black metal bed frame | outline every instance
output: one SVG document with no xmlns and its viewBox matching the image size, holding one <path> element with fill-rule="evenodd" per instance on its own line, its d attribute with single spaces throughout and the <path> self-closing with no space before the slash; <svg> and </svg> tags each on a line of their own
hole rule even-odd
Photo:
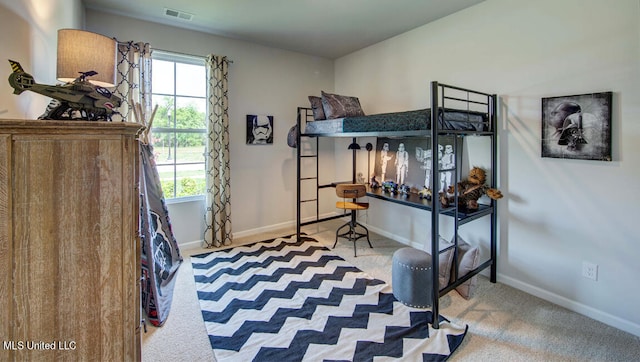
<svg viewBox="0 0 640 362">
<path fill-rule="evenodd" d="M 491 141 L 491 187 L 496 187 L 497 177 L 497 134 L 496 119 L 497 99 L 496 95 L 444 84 L 433 81 L 431 85 L 431 129 L 422 131 L 342 133 L 328 134 L 303 134 L 303 123 L 313 117 L 311 109 L 306 107 L 297 107 L 297 137 L 296 141 L 297 179 L 296 235 L 300 238 L 301 226 L 308 225 L 343 217 L 343 214 L 320 218 L 319 213 L 319 190 L 323 188 L 335 187 L 336 183 L 319 184 L 319 143 L 316 138 L 315 154 L 302 154 L 301 145 L 302 137 L 318 138 L 323 137 L 350 137 L 355 144 L 357 137 L 425 137 L 429 139 L 432 152 L 436 149 L 440 137 L 453 135 L 457 139 L 469 135 L 475 135 L 489 137 Z M 450 248 L 454 248 L 453 265 L 458 265 L 458 228 L 469 222 L 490 215 L 490 258 L 464 276 L 459 278 L 457 267 L 452 268 L 453 280 L 445 287 L 439 290 L 439 264 L 434 256 L 432 267 L 433 287 L 432 326 L 437 329 L 439 325 L 439 298 L 446 294 L 490 266 L 490 281 L 495 284 L 497 276 L 496 262 L 497 252 L 496 230 L 497 226 L 497 202 L 490 199 L 490 205 L 483 205 L 479 210 L 472 213 L 462 213 L 457 206 L 457 189 L 452 207 L 443 208 L 438 200 L 435 186 L 440 178 L 442 172 L 453 171 L 456 176 L 455 188 L 459 179 L 459 162 L 451 169 L 440 169 L 438 162 L 433 162 L 430 180 L 433 193 L 433 202 L 389 195 L 375 190 L 368 190 L 368 196 L 417 208 L 431 211 L 431 255 L 437 255 L 450 249 L 439 250 L 439 220 L 442 214 L 454 218 L 454 243 Z M 440 129 L 437 109 L 457 109 L 470 111 L 478 107 L 482 108 L 487 120 L 483 131 L 476 131 Z M 301 182 L 310 180 L 316 180 L 316 197 L 312 199 L 301 199 Z M 301 205 L 307 202 L 316 202 L 316 219 L 304 222 L 301 219 Z M 305 158 L 316 158 L 315 167 L 315 176 L 301 177 L 301 160 Z M 353 150 L 352 182 L 356 183 L 356 150 Z M 458 141 L 454 145 L 454 154 L 458 155 Z M 452 107 L 445 106 L 452 103 Z"/>
</svg>

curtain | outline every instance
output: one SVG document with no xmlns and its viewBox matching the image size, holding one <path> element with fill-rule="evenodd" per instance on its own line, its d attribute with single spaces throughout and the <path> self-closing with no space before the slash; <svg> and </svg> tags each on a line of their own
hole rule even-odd
<svg viewBox="0 0 640 362">
<path fill-rule="evenodd" d="M 114 93 L 121 98 L 122 103 L 118 110 L 120 114 L 112 117 L 112 121 L 123 121 L 136 122 L 134 115 L 135 104 L 140 104 L 143 114 L 151 114 L 151 53 L 149 44 L 140 42 L 136 43 L 132 42 L 118 42 L 117 63 L 117 83 Z"/>
<path fill-rule="evenodd" d="M 206 163 L 206 192 L 204 244 L 209 248 L 232 244 L 231 224 L 230 179 L 229 132 L 228 107 L 228 94 L 227 85 L 229 60 L 223 56 L 209 55 L 206 59 L 206 65 L 208 80 L 208 141 L 205 159 Z"/>
<path fill-rule="evenodd" d="M 139 178 L 140 200 L 139 233 L 141 241 L 141 273 L 142 277 L 141 294 L 142 306 L 150 322 L 156 326 L 161 326 L 166 320 L 170 310 L 175 282 L 178 268 L 183 260 L 180 254 L 177 242 L 172 231 L 171 224 L 155 162 L 154 151 L 148 128 L 141 132 L 139 146 L 140 161 Z M 151 55 L 149 44 L 128 42 L 118 44 L 118 83 L 114 93 L 123 99 L 119 111 L 119 118 L 112 117 L 113 120 L 137 122 L 150 128 L 155 110 L 151 112 Z"/>
</svg>

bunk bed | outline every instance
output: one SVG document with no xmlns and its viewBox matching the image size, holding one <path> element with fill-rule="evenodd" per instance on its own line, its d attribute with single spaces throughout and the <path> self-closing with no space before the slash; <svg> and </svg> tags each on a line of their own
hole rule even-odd
<svg viewBox="0 0 640 362">
<path fill-rule="evenodd" d="M 455 137 L 454 148 L 463 143 L 459 141 L 466 136 L 481 136 L 490 138 L 490 186 L 494 188 L 497 178 L 497 162 L 496 95 L 444 84 L 433 81 L 431 85 L 430 108 L 412 111 L 350 117 L 323 121 L 314 120 L 312 108 L 298 107 L 297 114 L 296 152 L 297 156 L 297 196 L 296 233 L 299 238 L 302 226 L 342 217 L 345 215 L 319 217 L 319 189 L 333 187 L 339 182 L 319 184 L 319 143 L 317 139 L 323 137 L 350 137 L 355 144 L 358 137 L 422 138 L 427 139 L 431 150 L 436 149 L 441 137 Z M 443 207 L 438 200 L 435 184 L 443 172 L 453 172 L 456 178 L 454 188 L 460 179 L 461 162 L 455 162 L 454 168 L 440 169 L 439 163 L 434 161 L 431 167 L 430 181 L 434 196 L 432 201 L 421 199 L 414 195 L 408 196 L 391 195 L 369 187 L 366 195 L 382 200 L 430 211 L 431 233 L 431 255 L 438 255 L 446 251 L 440 249 L 440 217 L 453 217 L 453 237 L 454 258 L 453 265 L 458 265 L 458 230 L 460 226 L 474 220 L 486 217 L 490 217 L 489 254 L 488 259 L 463 276 L 458 275 L 457 268 L 453 268 L 451 281 L 444 288 L 439 285 L 439 263 L 434 262 L 432 268 L 433 327 L 438 329 L 439 311 L 439 298 L 472 278 L 485 269 L 490 268 L 490 281 L 496 283 L 496 238 L 497 216 L 496 202 L 492 199 L 484 203 L 477 211 L 469 212 L 459 209 L 456 201 L 449 207 Z M 302 222 L 301 205 L 308 202 L 316 202 L 316 215 L 313 220 Z M 302 158 L 316 158 L 315 167 L 315 176 L 302 177 Z M 315 198 L 301 199 L 302 183 L 315 180 Z M 302 151 L 302 138 L 316 138 L 315 150 L 308 154 Z M 356 183 L 356 153 L 353 149 L 352 183 Z M 458 156 L 458 150 L 453 151 Z"/>
</svg>

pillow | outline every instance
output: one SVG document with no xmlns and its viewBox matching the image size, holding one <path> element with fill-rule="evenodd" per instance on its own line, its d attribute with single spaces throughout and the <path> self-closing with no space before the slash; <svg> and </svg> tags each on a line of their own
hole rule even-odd
<svg viewBox="0 0 640 362">
<path fill-rule="evenodd" d="M 447 286 L 449 282 L 450 278 L 452 263 L 455 249 L 451 248 L 439 254 L 439 288 L 441 289 Z M 450 243 L 441 237 L 440 236 L 439 246 L 441 250 L 453 245 Z"/>
<path fill-rule="evenodd" d="M 322 101 L 321 97 L 315 96 L 308 96 L 313 114 L 314 120 L 325 120 L 326 118 L 323 108 Z"/>
<path fill-rule="evenodd" d="M 478 267 L 479 259 L 479 250 L 478 246 L 472 246 L 469 244 L 458 235 L 458 259 L 459 263 L 458 268 L 458 278 L 462 277 L 468 274 L 472 270 Z M 466 299 L 469 299 L 477 284 L 477 276 L 475 276 L 457 287 L 456 290 L 460 295 Z M 453 273 L 451 276 L 451 281 L 453 281 Z"/>
<path fill-rule="evenodd" d="M 296 148 L 297 146 L 297 142 L 298 128 L 297 124 L 293 126 L 292 126 L 288 132 L 287 137 L 287 142 L 288 146 L 292 148 Z"/>
<path fill-rule="evenodd" d="M 364 114 L 358 98 L 356 97 L 344 96 L 322 92 L 321 100 L 326 119 L 334 119 L 352 116 L 363 116 Z"/>
</svg>

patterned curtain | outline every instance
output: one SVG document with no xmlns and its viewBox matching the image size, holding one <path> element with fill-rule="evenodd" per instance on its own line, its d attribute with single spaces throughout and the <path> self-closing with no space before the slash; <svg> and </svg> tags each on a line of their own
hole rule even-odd
<svg viewBox="0 0 640 362">
<path fill-rule="evenodd" d="M 114 114 L 112 121 L 123 121 L 136 122 L 135 117 L 133 115 L 135 104 L 140 104 L 142 109 L 143 114 L 151 114 L 151 53 L 149 44 L 140 42 L 137 43 L 131 42 L 118 42 L 117 65 L 117 84 L 114 93 L 121 98 L 122 103 L 118 110 L 120 114 Z"/>
<path fill-rule="evenodd" d="M 232 244 L 231 224 L 230 179 L 229 132 L 228 107 L 228 93 L 227 86 L 229 61 L 224 56 L 208 55 L 206 61 L 208 80 L 208 142 L 206 156 L 206 186 L 207 190 L 205 219 L 206 227 L 204 235 L 204 242 L 208 248 Z"/>
</svg>

